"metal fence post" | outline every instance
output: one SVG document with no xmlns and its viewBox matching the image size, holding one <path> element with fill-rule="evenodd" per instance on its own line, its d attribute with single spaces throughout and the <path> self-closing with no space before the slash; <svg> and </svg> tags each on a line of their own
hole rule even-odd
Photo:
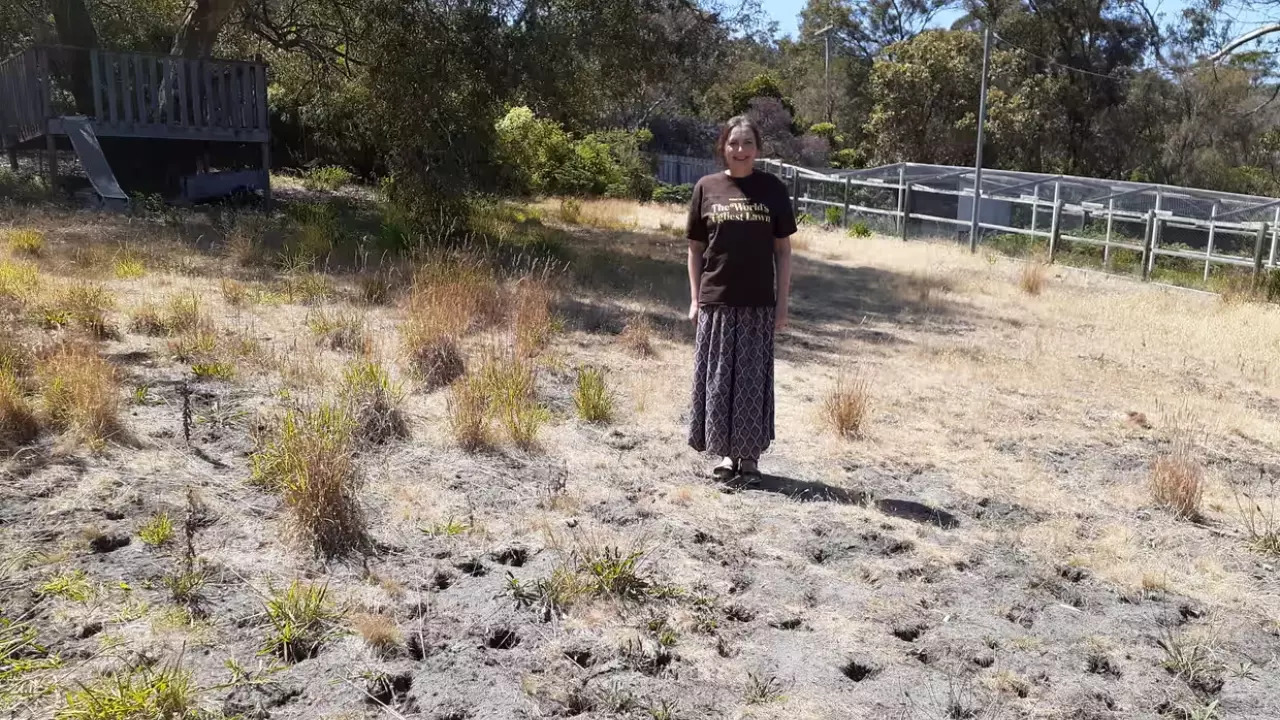
<svg viewBox="0 0 1280 720">
<path fill-rule="evenodd" d="M 797 168 L 793 166 L 792 169 L 792 184 L 793 206 L 795 212 L 800 213 L 799 200 L 799 173 Z"/>
<path fill-rule="evenodd" d="M 1252 287 L 1256 290 L 1260 283 L 1264 261 L 1264 241 L 1267 233 L 1268 223 L 1262 222 L 1259 227 L 1256 235 L 1254 255 L 1253 260 Z"/>
<path fill-rule="evenodd" d="M 1277 207 L 1271 228 L 1271 243 L 1268 264 L 1274 267 L 1277 261 L 1277 244 L 1278 238 L 1277 231 L 1280 230 L 1280 207 Z"/>
<path fill-rule="evenodd" d="M 905 242 L 908 238 L 908 232 L 910 200 L 909 196 L 910 192 L 910 186 L 904 183 L 901 187 L 899 204 L 900 206 L 900 216 L 899 214 L 901 240 Z"/>
<path fill-rule="evenodd" d="M 1216 217 L 1220 203 L 1215 202 L 1212 207 L 1209 223 L 1205 266 L 1203 276 L 1203 281 L 1208 282 L 1211 270 L 1211 263 L 1215 239 L 1216 221 Z"/>
<path fill-rule="evenodd" d="M 1146 223 L 1144 231 L 1144 239 L 1142 256 L 1141 261 L 1141 276 L 1144 281 L 1149 280 L 1150 270 L 1150 266 L 1149 261 L 1153 245 L 1153 238 L 1156 231 L 1156 212 L 1154 208 L 1148 211 Z"/>
<path fill-rule="evenodd" d="M 842 221 L 842 227 L 848 227 L 848 217 L 850 200 L 851 176 L 846 176 L 845 182 Z"/>
<path fill-rule="evenodd" d="M 1147 260 L 1147 272 L 1148 277 L 1153 271 L 1156 258 L 1160 233 L 1160 222 L 1156 221 L 1153 224 L 1153 231 L 1151 239 L 1151 249 Z M 1157 188 L 1154 211 L 1158 214 L 1161 209 L 1163 194 L 1161 189 Z"/>
<path fill-rule="evenodd" d="M 1106 232 L 1104 242 L 1104 269 L 1110 269 L 1110 258 L 1111 250 L 1110 245 L 1112 237 L 1113 227 L 1114 198 L 1109 200 L 1107 214 Z"/>
<path fill-rule="evenodd" d="M 906 194 L 907 188 L 905 178 L 905 166 L 899 165 L 899 177 L 897 199 L 897 214 L 896 221 L 900 224 L 899 231 L 902 235 L 904 241 L 906 238 L 905 221 L 906 217 Z"/>
<path fill-rule="evenodd" d="M 1059 243 L 1061 230 L 1061 215 L 1063 203 L 1060 197 L 1056 197 L 1054 205 L 1048 246 L 1049 254 L 1049 263 L 1052 264 L 1055 260 L 1057 249 Z M 1059 194 L 1055 191 L 1055 195 Z"/>
</svg>

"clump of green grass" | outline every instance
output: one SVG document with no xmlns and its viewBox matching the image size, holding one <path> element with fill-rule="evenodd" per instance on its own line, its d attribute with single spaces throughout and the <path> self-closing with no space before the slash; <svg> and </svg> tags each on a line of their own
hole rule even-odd
<svg viewBox="0 0 1280 720">
<path fill-rule="evenodd" d="M 351 183 L 354 179 L 354 175 L 349 171 L 339 166 L 328 165 L 310 169 L 305 172 L 302 179 L 304 187 L 312 191 L 321 190 L 332 191 Z"/>
<path fill-rule="evenodd" d="M 149 546 L 156 547 L 166 544 L 173 538 L 174 528 L 172 519 L 167 512 L 158 512 L 146 521 L 139 530 L 138 534 L 140 539 Z"/>
<path fill-rule="evenodd" d="M 311 305 L 320 304 L 327 301 L 334 296 L 335 291 L 331 281 L 324 275 L 313 272 L 301 272 L 292 274 L 283 281 L 283 293 L 289 302 Z"/>
<path fill-rule="evenodd" d="M 12 252 L 39 258 L 43 253 L 45 245 L 45 236 L 41 231 L 33 229 L 19 229 L 9 231 L 6 236 L 6 243 Z"/>
<path fill-rule="evenodd" d="M 561 200 L 559 208 L 559 214 L 562 221 L 570 225 L 578 225 L 582 223 L 583 219 L 583 208 L 582 201 L 577 198 L 568 197 Z"/>
<path fill-rule="evenodd" d="M 38 641 L 37 631 L 28 623 L 16 622 L 0 617 L 0 711 L 15 709 L 19 703 L 42 693 L 41 689 L 33 683 L 29 683 L 25 677 L 31 673 L 61 667 L 61 660 Z"/>
<path fill-rule="evenodd" d="M 6 298 L 25 303 L 33 299 L 41 283 L 40 275 L 37 267 L 31 263 L 4 259 L 0 261 L 0 297 Z"/>
<path fill-rule="evenodd" d="M 320 344 L 334 350 L 354 352 L 363 352 L 368 348 L 370 340 L 366 321 L 363 315 L 356 311 L 342 312 L 328 312 L 324 310 L 319 310 L 310 314 L 307 320 L 308 326 Z"/>
<path fill-rule="evenodd" d="M 56 597 L 82 603 L 88 602 L 95 594 L 95 590 L 89 581 L 85 572 L 81 568 L 55 577 L 39 586 L 38 592 L 41 596 Z"/>
<path fill-rule="evenodd" d="M 785 698 L 783 683 L 775 676 L 749 671 L 747 687 L 745 694 L 745 698 L 748 704 L 764 704 L 779 701 Z"/>
<path fill-rule="evenodd" d="M 549 577 L 530 582 L 523 582 L 509 574 L 507 591 L 519 607 L 530 607 L 539 610 L 546 617 L 567 612 L 572 606 L 586 599 L 607 597 L 623 601 L 637 601 L 646 597 L 654 586 L 644 565 L 645 552 L 641 549 L 626 550 L 610 544 L 578 543 L 565 560 L 554 568 Z"/>
<path fill-rule="evenodd" d="M 872 231 L 869 225 L 864 221 L 858 221 L 850 225 L 846 233 L 850 238 L 867 238 L 872 236 Z"/>
<path fill-rule="evenodd" d="M 322 405 L 314 409 L 288 412 L 265 445 L 251 456 L 252 482 L 282 492 L 292 534 L 313 547 L 320 554 L 331 557 L 364 548 L 367 544 L 366 519 L 357 495 L 363 481 L 355 461 L 356 421 L 342 405 Z"/>
<path fill-rule="evenodd" d="M 120 430 L 119 417 L 120 402 L 117 373 L 114 367 L 86 345 L 67 343 L 58 346 L 44 357 L 36 370 L 46 421 L 51 427 L 67 433 L 96 449 L 101 447 Z"/>
<path fill-rule="evenodd" d="M 536 397 L 537 372 L 534 363 L 514 352 L 491 354 L 481 371 L 489 408 L 505 431 L 511 442 L 520 448 L 528 450 L 536 447 L 538 434 L 542 425 L 549 419 L 549 413 Z"/>
<path fill-rule="evenodd" d="M 169 591 L 174 602 L 184 605 L 192 605 L 199 601 L 201 592 L 207 581 L 207 574 L 204 566 L 195 562 L 194 558 L 189 558 L 189 562 L 185 562 L 174 571 L 166 574 L 162 579 L 162 583 Z"/>
<path fill-rule="evenodd" d="M 408 437 L 408 425 L 401 408 L 405 397 L 400 387 L 392 382 L 387 371 L 373 360 L 359 360 L 348 365 L 344 370 L 342 396 L 350 407 L 356 424 L 356 433 L 361 441 L 380 444 L 392 439 Z"/>
<path fill-rule="evenodd" d="M 145 276 L 147 270 L 145 264 L 142 259 L 128 252 L 123 252 L 114 259 L 112 265 L 112 270 L 114 275 L 117 279 L 126 280 L 137 279 Z"/>
<path fill-rule="evenodd" d="M 128 671 L 101 677 L 95 682 L 66 693 L 64 706 L 56 714 L 57 720 L 135 720 L 168 718 L 172 719 L 193 717 L 196 706 L 197 689 L 192 680 L 192 674 L 175 663 L 161 666 L 143 665 Z"/>
<path fill-rule="evenodd" d="M 578 370 L 576 387 L 574 393 L 575 406 L 580 417 L 587 422 L 596 423 L 606 423 L 612 421 L 614 410 L 614 397 L 606 385 L 604 372 L 598 368 L 590 367 L 583 367 Z"/>
<path fill-rule="evenodd" d="M 324 642 L 332 632 L 334 624 L 343 616 L 329 599 L 326 585 L 304 585 L 295 580 L 283 591 L 273 591 L 265 605 L 266 614 L 272 628 L 262 647 L 262 652 L 276 655 L 291 663 L 298 662 L 315 656 Z"/>
<path fill-rule="evenodd" d="M 208 362 L 206 363 L 197 363 L 192 365 L 192 373 L 198 379 L 205 380 L 228 381 L 234 378 L 236 371 L 235 366 L 226 362 Z"/>
</svg>

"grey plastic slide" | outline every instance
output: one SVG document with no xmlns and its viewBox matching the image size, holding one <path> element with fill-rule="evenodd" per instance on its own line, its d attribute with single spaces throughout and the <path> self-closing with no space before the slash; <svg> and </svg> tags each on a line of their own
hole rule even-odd
<svg viewBox="0 0 1280 720">
<path fill-rule="evenodd" d="M 120 187 L 104 155 L 89 118 L 82 116 L 62 117 L 63 126 L 86 173 L 93 187 L 104 200 L 116 200 L 128 203 L 128 197 Z"/>
</svg>

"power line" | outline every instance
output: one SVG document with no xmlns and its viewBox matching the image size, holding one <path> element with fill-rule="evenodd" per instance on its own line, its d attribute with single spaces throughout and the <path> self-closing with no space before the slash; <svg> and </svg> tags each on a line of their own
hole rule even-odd
<svg viewBox="0 0 1280 720">
<path fill-rule="evenodd" d="M 1049 65 L 1073 72 L 1119 82 L 1131 82 L 1136 79 L 1131 76 L 1124 76 L 1094 72 L 1061 63 L 1052 59 L 1039 55 L 1006 40 L 994 32 L 994 37 L 1001 43 L 1026 55 L 1041 61 Z"/>
</svg>

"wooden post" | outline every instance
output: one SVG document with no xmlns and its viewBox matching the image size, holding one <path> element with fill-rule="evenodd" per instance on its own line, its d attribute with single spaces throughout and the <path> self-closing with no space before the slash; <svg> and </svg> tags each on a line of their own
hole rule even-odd
<svg viewBox="0 0 1280 720">
<path fill-rule="evenodd" d="M 1219 203 L 1215 202 L 1211 210 L 1211 216 L 1209 222 L 1206 256 L 1203 279 L 1206 283 L 1209 279 L 1211 268 L 1211 261 L 1214 247 L 1216 224 L 1216 219 Z"/>
<path fill-rule="evenodd" d="M 1253 259 L 1252 288 L 1256 290 L 1261 282 L 1263 265 L 1264 265 L 1264 248 L 1268 225 L 1264 222 L 1260 224 L 1256 234 L 1254 255 Z"/>
<path fill-rule="evenodd" d="M 1141 276 L 1144 281 L 1149 279 L 1151 266 L 1149 261 L 1153 246 L 1153 240 L 1156 229 L 1156 212 L 1154 208 L 1148 211 L 1144 234 L 1144 239 L 1143 250 L 1141 260 Z"/>
<path fill-rule="evenodd" d="M 17 173 L 19 170 L 17 149 L 15 145 L 10 145 L 7 149 L 9 164 L 12 172 Z"/>
<path fill-rule="evenodd" d="M 268 141 L 261 144 L 263 170 L 265 175 L 264 196 L 264 205 L 267 210 L 270 210 L 272 206 L 272 198 L 270 174 L 270 145 Z"/>
<path fill-rule="evenodd" d="M 848 228 L 848 216 L 850 200 L 851 176 L 846 176 L 844 191 L 843 209 L 842 218 L 842 227 Z"/>
<path fill-rule="evenodd" d="M 1051 223 L 1049 242 L 1049 263 L 1052 264 L 1055 260 L 1061 232 L 1061 216 L 1063 203 L 1057 190 L 1055 188 L 1055 199 Z"/>
<path fill-rule="evenodd" d="M 58 177 L 56 141 L 55 136 L 46 130 L 46 147 L 48 159 L 49 189 L 52 193 L 56 188 L 57 178 Z M 46 129 L 48 124 L 46 120 Z"/>
<path fill-rule="evenodd" d="M 793 211 L 797 214 L 801 212 L 799 205 L 799 173 L 797 168 L 792 167 L 792 196 Z"/>
</svg>

